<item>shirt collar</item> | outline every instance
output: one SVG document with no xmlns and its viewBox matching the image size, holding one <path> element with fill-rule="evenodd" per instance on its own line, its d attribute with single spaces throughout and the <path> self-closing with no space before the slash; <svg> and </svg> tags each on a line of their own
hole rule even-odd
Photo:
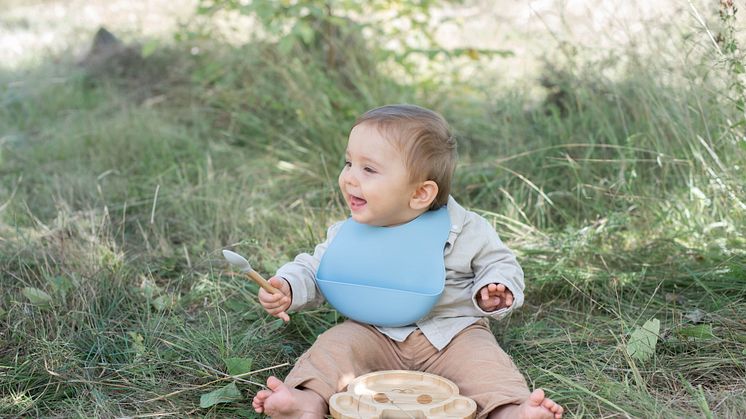
<svg viewBox="0 0 746 419">
<path fill-rule="evenodd" d="M 449 195 L 447 205 L 447 209 L 451 224 L 450 233 L 447 242 L 452 245 L 456 237 L 462 231 L 464 222 L 465 222 L 467 215 L 467 211 L 459 204 L 456 201 L 453 197 Z"/>
</svg>

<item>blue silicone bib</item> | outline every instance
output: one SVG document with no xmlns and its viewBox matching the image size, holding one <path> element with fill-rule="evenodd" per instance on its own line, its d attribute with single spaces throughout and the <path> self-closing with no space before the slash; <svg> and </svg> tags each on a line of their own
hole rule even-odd
<svg viewBox="0 0 746 419">
<path fill-rule="evenodd" d="M 350 219 L 344 222 L 322 258 L 317 273 L 317 283 L 326 300 L 342 314 L 357 321 L 385 327 L 402 326 L 412 324 L 427 314 L 439 299 L 445 285 L 445 271 L 443 251 L 450 229 L 450 221 L 447 211 L 444 207 L 437 210 L 426 212 L 406 224 L 390 227 L 379 227 L 362 224 Z"/>
</svg>

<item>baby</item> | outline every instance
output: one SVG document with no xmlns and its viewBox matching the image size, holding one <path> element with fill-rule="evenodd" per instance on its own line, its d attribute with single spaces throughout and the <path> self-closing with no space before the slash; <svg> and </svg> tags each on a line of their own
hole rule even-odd
<svg viewBox="0 0 746 419">
<path fill-rule="evenodd" d="M 525 380 L 510 358 L 500 347 L 488 326 L 488 317 L 499 319 L 523 304 L 523 273 L 513 254 L 502 242 L 487 220 L 461 206 L 450 196 L 451 180 L 456 164 L 456 144 L 444 119 L 435 112 L 414 105 L 390 105 L 371 110 L 357 119 L 349 135 L 344 166 L 339 176 L 339 186 L 354 221 L 368 226 L 393 227 L 409 223 L 425 213 L 445 207 L 451 224 L 443 250 L 445 266 L 445 286 L 440 298 L 427 315 L 408 326 L 384 327 L 347 320 L 323 333 L 299 359 L 284 381 L 270 376 L 266 389 L 258 392 L 253 400 L 254 411 L 278 418 L 323 418 L 328 412 L 328 402 L 332 395 L 345 390 L 348 383 L 356 377 L 373 371 L 399 369 L 428 372 L 447 378 L 457 384 L 461 394 L 477 401 L 477 418 L 562 418 L 563 408 L 545 396 L 541 388 L 530 392 Z M 288 312 L 316 306 L 325 301 L 315 281 L 321 260 L 343 224 L 339 222 L 329 228 L 326 241 L 316 246 L 313 254 L 299 254 L 292 263 L 285 264 L 269 282 L 282 293 L 271 294 L 261 289 L 258 298 L 267 312 L 289 322 Z"/>
</svg>

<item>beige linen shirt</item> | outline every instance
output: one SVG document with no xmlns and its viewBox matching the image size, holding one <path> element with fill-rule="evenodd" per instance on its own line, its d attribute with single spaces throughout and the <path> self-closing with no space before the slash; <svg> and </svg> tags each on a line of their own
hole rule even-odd
<svg viewBox="0 0 746 419">
<path fill-rule="evenodd" d="M 524 279 L 523 272 L 514 255 L 502 242 L 492 226 L 483 217 L 462 207 L 450 196 L 446 207 L 452 224 L 444 250 L 444 258 L 446 273 L 445 287 L 440 299 L 429 313 L 413 325 L 400 327 L 376 327 L 379 331 L 395 341 L 403 342 L 411 332 L 419 328 L 433 346 L 439 350 L 443 349 L 455 335 L 481 318 L 487 316 L 499 319 L 521 306 L 524 300 Z M 279 269 L 276 275 L 286 279 L 291 286 L 293 298 L 289 311 L 296 311 L 317 306 L 324 302 L 324 298 L 316 284 L 316 273 L 323 254 L 337 233 L 342 222 L 337 222 L 328 229 L 327 239 L 316 247 L 313 254 L 303 253 Z M 514 301 L 511 307 L 489 312 L 482 310 L 475 300 L 480 289 L 489 283 L 502 283 L 513 293 Z"/>
</svg>

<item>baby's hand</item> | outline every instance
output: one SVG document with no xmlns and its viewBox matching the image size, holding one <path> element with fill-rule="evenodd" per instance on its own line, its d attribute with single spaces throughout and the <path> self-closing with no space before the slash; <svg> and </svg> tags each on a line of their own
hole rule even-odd
<svg viewBox="0 0 746 419">
<path fill-rule="evenodd" d="M 505 287 L 505 285 L 497 283 L 491 283 L 481 288 L 477 297 L 477 303 L 481 309 L 488 312 L 512 306 L 514 297 L 511 291 Z"/>
<path fill-rule="evenodd" d="M 292 292 L 289 284 L 283 277 L 274 276 L 267 281 L 273 286 L 281 292 L 273 294 L 260 287 L 258 295 L 260 303 L 267 312 L 271 315 L 280 318 L 287 323 L 290 319 L 286 311 L 290 307 L 292 300 Z"/>
</svg>

